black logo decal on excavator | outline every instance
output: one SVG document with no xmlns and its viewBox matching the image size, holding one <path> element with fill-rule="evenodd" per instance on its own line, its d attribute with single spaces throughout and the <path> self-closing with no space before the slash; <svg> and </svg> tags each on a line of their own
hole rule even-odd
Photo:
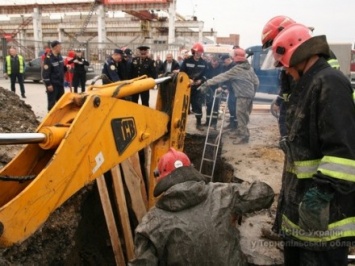
<svg viewBox="0 0 355 266">
<path fill-rule="evenodd" d="M 188 95 L 184 95 L 182 109 L 180 120 L 179 130 L 177 143 L 178 147 L 178 148 L 182 148 L 184 144 L 185 134 L 186 130 L 186 126 L 188 114 L 189 102 L 189 97 Z"/>
<path fill-rule="evenodd" d="M 115 140 L 116 148 L 119 154 L 121 155 L 127 148 L 133 140 L 137 135 L 137 131 L 134 118 L 132 117 L 124 117 L 126 118 L 122 118 L 112 119 L 111 124 Z"/>
</svg>

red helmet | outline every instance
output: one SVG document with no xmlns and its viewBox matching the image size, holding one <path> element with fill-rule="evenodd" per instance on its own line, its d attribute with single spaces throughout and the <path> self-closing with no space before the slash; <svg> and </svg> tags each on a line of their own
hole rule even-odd
<svg viewBox="0 0 355 266">
<path fill-rule="evenodd" d="M 290 25 L 295 24 L 296 22 L 290 18 L 286 16 L 276 16 L 268 21 L 264 27 L 262 31 L 261 42 L 262 42 L 262 46 L 264 49 L 269 47 L 273 44 L 272 43 L 275 38 L 282 30 Z"/>
<path fill-rule="evenodd" d="M 296 23 L 296 24 L 291 25 L 281 32 L 274 40 L 272 45 L 272 49 L 273 55 L 276 61 L 276 66 L 293 67 L 296 63 L 290 64 L 293 55 L 299 46 L 312 37 L 310 29 L 304 25 Z"/>
<path fill-rule="evenodd" d="M 158 176 L 157 181 L 159 181 L 177 168 L 184 166 L 188 166 L 192 165 L 189 159 L 185 153 L 178 151 L 177 152 L 174 148 L 170 148 L 169 151 L 160 158 L 158 164 L 159 178 Z"/>
<path fill-rule="evenodd" d="M 246 53 L 244 49 L 238 47 L 233 50 L 233 58 L 235 62 L 243 62 L 247 60 L 246 57 Z"/>
<path fill-rule="evenodd" d="M 204 52 L 204 48 L 202 44 L 200 43 L 195 43 L 192 48 L 192 50 L 191 48 L 192 53 L 197 52 L 202 53 Z"/>
</svg>

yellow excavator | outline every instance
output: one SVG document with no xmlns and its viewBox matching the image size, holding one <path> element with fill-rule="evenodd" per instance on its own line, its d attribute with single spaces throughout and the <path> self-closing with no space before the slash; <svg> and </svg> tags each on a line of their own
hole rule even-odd
<svg viewBox="0 0 355 266">
<path fill-rule="evenodd" d="M 151 147 L 151 161 L 149 173 L 149 207 L 154 204 L 153 190 L 154 184 L 154 171 L 160 157 L 172 146 L 179 151 L 183 149 L 186 130 L 186 124 L 190 99 L 190 85 L 188 76 L 184 73 L 179 73 L 175 75 L 156 79 L 145 77 L 103 85 L 92 85 L 88 87 L 87 92 L 79 94 L 69 92 L 65 93 L 43 120 L 34 133 L 6 133 L 0 134 L 0 144 L 26 144 L 16 157 L 0 170 L 0 247 L 8 247 L 23 241 L 33 234 L 47 220 L 49 216 L 69 198 L 79 190 L 117 165 L 146 147 Z M 152 89 L 160 84 L 155 108 L 148 107 L 126 100 L 130 95 Z"/>
</svg>

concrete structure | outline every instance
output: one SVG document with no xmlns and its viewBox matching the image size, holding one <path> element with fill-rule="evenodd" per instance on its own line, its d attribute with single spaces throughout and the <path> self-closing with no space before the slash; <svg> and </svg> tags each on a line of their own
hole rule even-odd
<svg viewBox="0 0 355 266">
<path fill-rule="evenodd" d="M 165 59 L 166 53 L 172 53 L 176 59 L 182 49 L 190 49 L 193 43 L 199 41 L 205 43 L 216 43 L 239 44 L 239 35 L 234 34 L 217 40 L 217 31 L 204 31 L 204 21 L 199 21 L 197 17 L 185 18 L 176 12 L 176 0 L 46 0 L 8 0 L 0 2 L 0 37 L 2 41 L 0 45 L 0 61 L 6 54 L 10 46 L 18 47 L 19 53 L 25 56 L 27 61 L 37 57 L 52 40 L 60 40 L 63 45 L 62 54 L 66 54 L 68 50 L 75 48 L 81 48 L 89 60 L 101 64 L 114 48 L 121 47 L 128 47 L 134 50 L 138 46 L 144 44 L 151 46 L 151 53 Z"/>
</svg>

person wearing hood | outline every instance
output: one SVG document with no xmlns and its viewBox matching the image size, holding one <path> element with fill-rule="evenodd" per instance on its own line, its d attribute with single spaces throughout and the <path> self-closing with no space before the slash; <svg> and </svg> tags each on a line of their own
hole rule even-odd
<svg viewBox="0 0 355 266">
<path fill-rule="evenodd" d="M 248 143 L 250 135 L 249 130 L 247 126 L 249 122 L 249 117 L 252 110 L 253 100 L 257 89 L 259 85 L 259 80 L 253 69 L 247 59 L 245 50 L 241 48 L 237 47 L 233 50 L 233 58 L 235 65 L 231 69 L 208 80 L 197 89 L 205 93 L 208 89 L 209 86 L 213 86 L 228 81 L 234 92 L 234 96 L 236 97 L 236 109 L 238 125 L 235 134 L 231 135 L 230 138 L 235 139 L 232 144 L 241 144 Z"/>
<path fill-rule="evenodd" d="M 154 207 L 149 210 L 135 230 L 135 258 L 129 262 L 129 266 L 146 265 L 182 265 L 187 266 L 220 265 L 247 265 L 246 256 L 242 253 L 239 241 L 239 233 L 236 223 L 243 214 L 271 207 L 274 197 L 274 193 L 271 187 L 264 182 L 242 183 L 218 183 L 208 182 L 206 178 L 192 166 L 188 156 L 184 153 L 171 148 L 159 159 L 157 172 L 156 186 L 154 190 L 154 196 L 158 198 Z"/>
</svg>

